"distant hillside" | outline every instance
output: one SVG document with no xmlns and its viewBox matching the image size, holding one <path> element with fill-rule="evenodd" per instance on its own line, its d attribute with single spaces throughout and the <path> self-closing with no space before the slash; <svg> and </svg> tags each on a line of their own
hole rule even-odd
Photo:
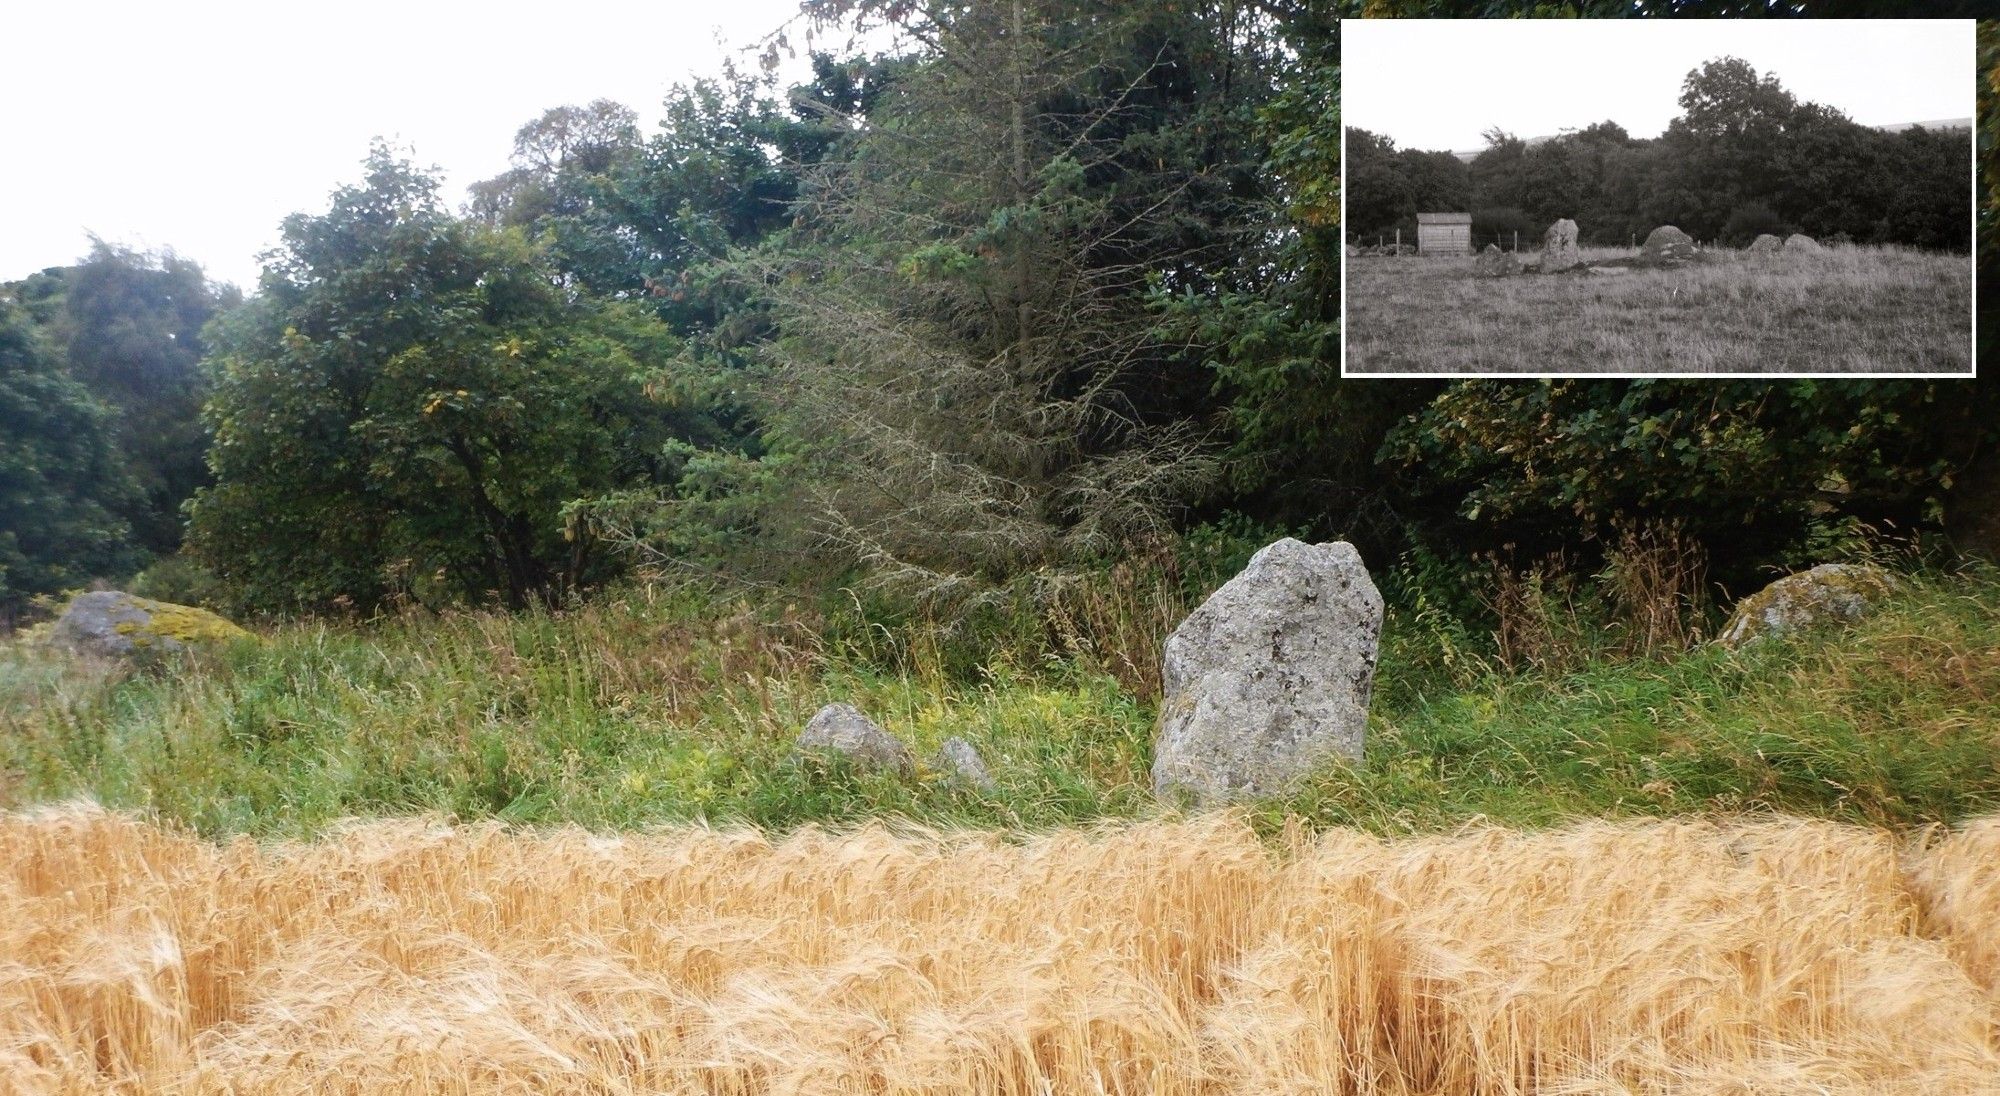
<svg viewBox="0 0 2000 1096">
<path fill-rule="evenodd" d="M 1484 148 L 1468 150 L 1453 150 L 1452 154 L 1463 161 L 1469 163 L 1485 150 Z M 1539 136 L 1525 139 L 1524 144 L 1530 147 L 1555 139 L 1553 136 Z"/>
<path fill-rule="evenodd" d="M 1971 130 L 1973 121 L 1971 118 L 1946 119 L 1881 125 L 1872 127 L 1886 132 L 1895 133 L 1920 126 L 1927 129 L 1938 130 L 1960 129 Z"/>
<path fill-rule="evenodd" d="M 1896 133 L 1919 126 L 1935 130 L 1956 129 L 1971 130 L 1972 118 L 1957 118 L 1888 124 L 1871 127 L 1885 132 Z M 1481 149 L 1453 150 L 1452 154 L 1461 160 L 1469 163 L 1485 150 Z M 1525 139 L 1524 143 L 1530 147 L 1555 139 L 1554 136 L 1538 136 Z"/>
</svg>

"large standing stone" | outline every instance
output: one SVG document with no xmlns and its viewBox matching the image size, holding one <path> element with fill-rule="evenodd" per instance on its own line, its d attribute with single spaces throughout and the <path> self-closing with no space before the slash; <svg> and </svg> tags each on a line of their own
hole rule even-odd
<svg viewBox="0 0 2000 1096">
<path fill-rule="evenodd" d="M 1769 254 L 1779 252 L 1784 246 L 1783 241 L 1771 234 L 1760 234 L 1748 247 L 1748 252 L 1755 254 Z"/>
<path fill-rule="evenodd" d="M 1739 648 L 1763 639 L 1832 621 L 1851 622 L 1865 615 L 1871 606 L 1894 591 L 1895 578 L 1879 567 L 1863 564 L 1823 564 L 1778 580 L 1760 591 L 1739 601 L 1715 641 L 1726 648 Z"/>
<path fill-rule="evenodd" d="M 1496 245 L 1489 244 L 1475 257 L 1474 272 L 1475 277 L 1504 277 L 1518 274 L 1520 269 L 1519 260 L 1513 255 L 1500 251 Z"/>
<path fill-rule="evenodd" d="M 1802 234 L 1793 234 L 1784 240 L 1784 247 L 1786 251 L 1810 253 L 1818 253 L 1825 249 L 1812 237 Z"/>
<path fill-rule="evenodd" d="M 224 643 L 253 636 L 249 632 L 209 610 L 149 599 L 117 591 L 99 591 L 77 595 L 49 631 L 49 642 L 72 651 L 104 657 L 132 657 L 158 652 L 177 652 L 192 646 Z"/>
<path fill-rule="evenodd" d="M 1540 266 L 1542 273 L 1552 273 L 1571 269 L 1581 261 L 1578 239 L 1578 225 L 1571 219 L 1559 219 L 1546 230 L 1543 243 L 1543 255 Z"/>
<path fill-rule="evenodd" d="M 1163 698 L 1153 771 L 1155 791 L 1165 796 L 1179 787 L 1201 804 L 1275 793 L 1333 757 L 1360 761 L 1384 605 L 1354 546 L 1345 542 L 1310 545 L 1287 537 L 1259 550 L 1242 572 L 1216 591 L 1178 627 L 1165 644 Z"/>
<path fill-rule="evenodd" d="M 824 751 L 843 755 L 860 768 L 887 768 L 906 773 L 914 766 L 908 749 L 903 743 L 851 705 L 834 702 L 823 707 L 810 719 L 796 741 L 797 747 L 804 751 Z"/>
<path fill-rule="evenodd" d="M 1650 232 L 1642 247 L 1642 254 L 1645 258 L 1670 265 L 1693 261 L 1695 252 L 1693 240 L 1675 226 L 1661 226 Z"/>
</svg>

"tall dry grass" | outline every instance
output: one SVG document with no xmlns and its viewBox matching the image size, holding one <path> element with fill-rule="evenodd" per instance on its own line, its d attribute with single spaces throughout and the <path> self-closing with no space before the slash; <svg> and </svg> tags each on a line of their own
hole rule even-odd
<svg viewBox="0 0 2000 1096">
<path fill-rule="evenodd" d="M 1624 273 L 1476 279 L 1469 258 L 1349 259 L 1346 268 L 1346 368 L 1349 372 L 1520 373 L 1741 373 L 1972 372 L 1970 259 L 1893 247 L 1837 247 L 1817 255 L 1710 252 L 1716 261 L 1675 270 L 1634 269 Z M 1620 249 L 1588 249 L 1585 257 L 1611 261 L 1634 253 Z"/>
<path fill-rule="evenodd" d="M 1399 842 L 1342 830 L 1267 846 L 1230 816 L 1011 839 L 984 833 L 801 831 L 777 843 L 753 831 L 672 830 L 619 838 L 408 821 L 354 825 L 315 843 L 216 845 L 88 807 L 0 815 L 0 1088 L 16 1092 L 330 1093 L 491 1092 L 638 1093 L 1964 1093 L 2000 1091 L 2000 821 L 1902 842 L 1882 831 L 1798 820 L 1597 823 L 1537 835 L 1487 829 Z"/>
<path fill-rule="evenodd" d="M 1503 559 L 1497 552 L 1485 555 L 1486 583 L 1475 592 L 1494 622 L 1493 648 L 1496 665 L 1509 672 L 1566 673 L 1610 651 L 1624 657 L 1656 658 L 1684 653 L 1702 641 L 1708 608 L 1706 549 L 1677 523 L 1652 522 L 1621 527 L 1594 581 L 1587 581 L 1562 552 L 1524 561 Z"/>
</svg>

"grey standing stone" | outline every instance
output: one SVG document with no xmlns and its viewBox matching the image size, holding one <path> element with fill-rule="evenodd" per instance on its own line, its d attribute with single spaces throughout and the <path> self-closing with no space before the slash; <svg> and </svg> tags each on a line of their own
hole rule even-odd
<svg viewBox="0 0 2000 1096">
<path fill-rule="evenodd" d="M 1747 250 L 1754 254 L 1769 254 L 1779 252 L 1784 246 L 1783 241 L 1771 234 L 1760 234 L 1749 246 Z"/>
<path fill-rule="evenodd" d="M 1793 234 L 1784 241 L 1785 251 L 1811 253 L 1818 253 L 1825 249 L 1812 237 L 1802 234 Z"/>
<path fill-rule="evenodd" d="M 795 743 L 802 751 L 824 751 L 844 755 L 859 768 L 888 768 L 907 773 L 913 766 L 909 751 L 903 743 L 855 708 L 845 703 L 833 703 L 823 707 L 810 719 Z"/>
<path fill-rule="evenodd" d="M 1738 602 L 1715 642 L 1726 648 L 1743 648 L 1768 638 L 1831 622 L 1852 622 L 1864 616 L 1874 604 L 1891 594 L 1897 586 L 1893 574 L 1869 564 L 1824 564 L 1780 579 Z"/>
<path fill-rule="evenodd" d="M 1241 573 L 1217 590 L 1178 627 L 1164 646 L 1164 692 L 1152 775 L 1156 792 L 1166 796 L 1181 788 L 1203 805 L 1241 797 L 1274 794 L 1332 758 L 1360 761 L 1383 616 L 1383 602 L 1353 545 L 1343 542 L 1310 545 L 1289 537 L 1260 549 Z"/>
<path fill-rule="evenodd" d="M 99 591 L 82 594 L 73 599 L 50 632 L 50 639 L 57 645 L 73 651 L 107 657 L 131 655 L 136 647 L 131 637 L 134 629 L 146 626 L 152 615 L 136 605 L 128 595 L 114 591 Z M 177 643 L 167 649 L 179 649 Z"/>
<path fill-rule="evenodd" d="M 933 763 L 934 767 L 980 790 L 990 792 L 996 790 L 997 786 L 975 747 L 961 737 L 953 736 L 946 739 L 940 746 Z"/>
<path fill-rule="evenodd" d="M 1474 272 L 1475 277 L 1504 277 L 1519 274 L 1520 262 L 1515 256 L 1502 252 L 1494 244 L 1489 244 L 1475 257 Z"/>
<path fill-rule="evenodd" d="M 1661 226 L 1650 232 L 1642 247 L 1642 255 L 1646 258 L 1670 265 L 1691 262 L 1694 257 L 1694 245 L 1691 238 L 1675 226 Z"/>
<path fill-rule="evenodd" d="M 1581 260 L 1578 238 L 1579 229 L 1575 221 L 1568 219 L 1559 219 L 1546 230 L 1543 245 L 1543 255 L 1540 268 L 1543 273 L 1553 273 L 1568 270 L 1576 266 Z"/>
<path fill-rule="evenodd" d="M 250 633 L 219 615 L 204 609 L 154 600 L 118 591 L 95 591 L 75 596 L 48 632 L 51 645 L 76 653 L 108 658 L 129 658 L 181 651 L 191 646 L 223 644 L 252 637 Z"/>
</svg>

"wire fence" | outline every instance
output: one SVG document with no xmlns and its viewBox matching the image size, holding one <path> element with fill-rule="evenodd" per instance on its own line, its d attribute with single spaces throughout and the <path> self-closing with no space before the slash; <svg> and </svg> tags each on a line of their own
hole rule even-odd
<svg viewBox="0 0 2000 1096">
<path fill-rule="evenodd" d="M 1405 237 L 1399 233 L 1385 233 L 1351 239 L 1348 243 L 1364 255 L 1458 255 L 1476 254 L 1489 244 L 1509 253 L 1539 253 L 1542 249 L 1542 240 L 1538 234 L 1524 234 L 1516 230 L 1470 233 L 1470 246 L 1463 252 L 1455 250 L 1441 251 L 1434 247 L 1427 251 L 1420 248 L 1414 238 Z M 1694 240 L 1696 250 L 1711 250 L 1719 244 L 1714 240 Z M 1636 234 L 1631 234 L 1625 246 L 1635 250 L 1641 245 Z M 1586 245 L 1594 247 L 1612 247 L 1617 245 L 1599 240 Z"/>
</svg>

